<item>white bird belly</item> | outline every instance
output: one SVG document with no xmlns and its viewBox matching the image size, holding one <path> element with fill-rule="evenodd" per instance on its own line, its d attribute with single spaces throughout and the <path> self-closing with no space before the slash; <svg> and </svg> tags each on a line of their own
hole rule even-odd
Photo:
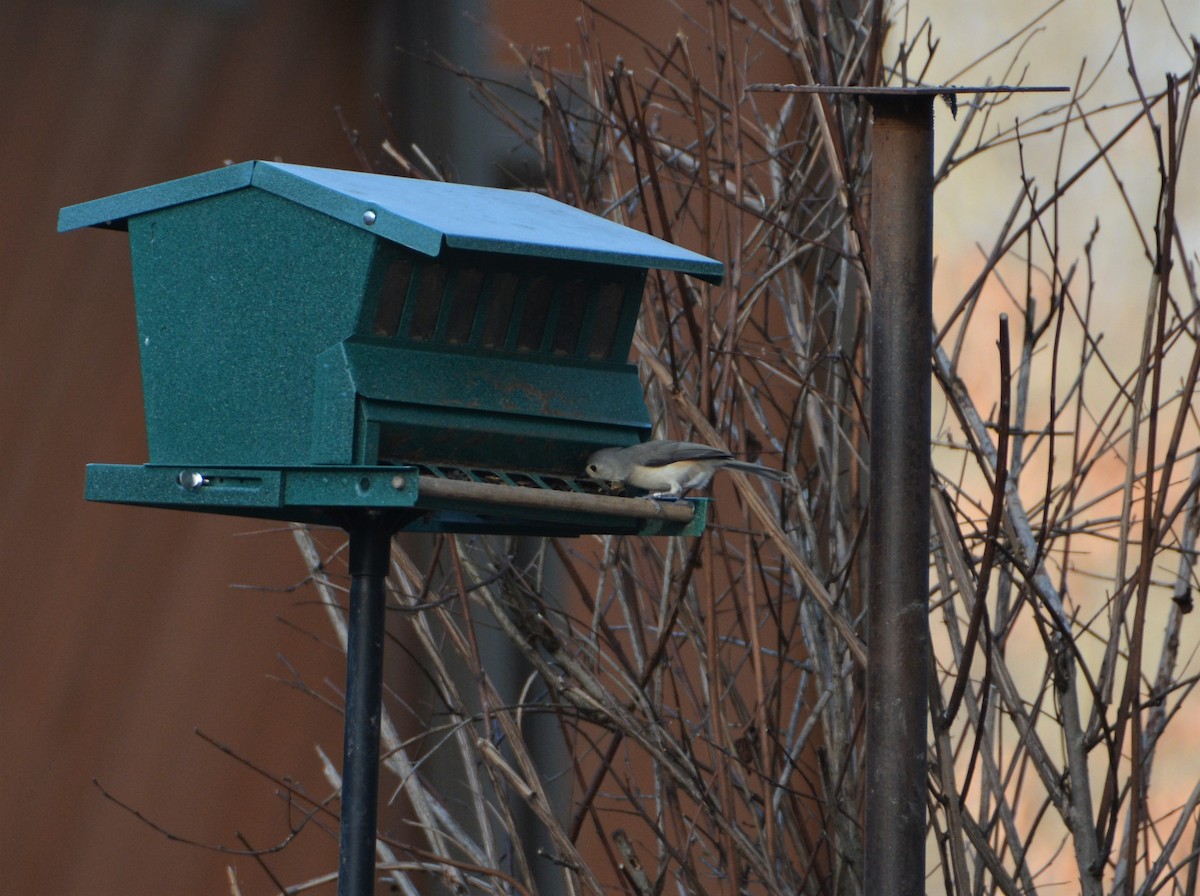
<svg viewBox="0 0 1200 896">
<path fill-rule="evenodd" d="M 633 469 L 627 481 L 631 485 L 656 494 L 667 493 L 678 495 L 691 489 L 704 486 L 711 478 L 712 472 L 708 465 L 695 461 L 681 461 L 663 466 L 653 467 L 638 466 Z"/>
</svg>

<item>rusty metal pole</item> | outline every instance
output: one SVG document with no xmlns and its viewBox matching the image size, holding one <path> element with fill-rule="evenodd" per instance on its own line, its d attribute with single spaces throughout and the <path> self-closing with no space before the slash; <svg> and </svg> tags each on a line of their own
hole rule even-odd
<svg viewBox="0 0 1200 896">
<path fill-rule="evenodd" d="M 870 896 L 919 896 L 925 892 L 925 856 L 929 635 L 929 571 L 933 172 L 933 95 L 871 96 L 873 156 L 871 207 L 871 350 L 869 544 L 867 612 L 868 661 L 866 696 L 865 885 Z"/>
<path fill-rule="evenodd" d="M 908 87 L 772 84 L 749 84 L 746 90 L 867 97 L 873 110 L 870 261 L 872 303 L 869 513 L 867 599 L 866 752 L 864 892 L 872 896 L 920 896 L 924 893 L 925 855 L 929 641 L 929 575 L 933 176 L 933 104 L 940 95 L 955 109 L 959 94 L 1066 92 L 1063 86 Z"/>
</svg>

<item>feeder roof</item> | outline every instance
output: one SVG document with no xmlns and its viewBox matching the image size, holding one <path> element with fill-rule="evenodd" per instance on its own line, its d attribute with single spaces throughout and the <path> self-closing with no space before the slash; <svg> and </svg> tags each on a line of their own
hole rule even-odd
<svg viewBox="0 0 1200 896">
<path fill-rule="evenodd" d="M 717 283 L 723 278 L 723 265 L 715 260 L 536 193 L 482 187 L 262 161 L 251 161 L 67 207 L 60 212 L 59 231 L 91 226 L 125 230 L 128 218 L 247 188 L 261 189 L 429 256 L 438 256 L 445 247 L 575 261 L 680 271 Z"/>
</svg>

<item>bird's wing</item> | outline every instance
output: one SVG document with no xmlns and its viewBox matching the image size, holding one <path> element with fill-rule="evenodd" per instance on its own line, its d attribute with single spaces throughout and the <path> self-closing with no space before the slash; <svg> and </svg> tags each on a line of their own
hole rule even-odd
<svg viewBox="0 0 1200 896">
<path fill-rule="evenodd" d="M 644 452 L 638 460 L 645 466 L 662 466 L 685 460 L 727 460 L 732 457 L 728 452 L 702 444 L 669 440 L 656 440 L 640 446 Z"/>
</svg>

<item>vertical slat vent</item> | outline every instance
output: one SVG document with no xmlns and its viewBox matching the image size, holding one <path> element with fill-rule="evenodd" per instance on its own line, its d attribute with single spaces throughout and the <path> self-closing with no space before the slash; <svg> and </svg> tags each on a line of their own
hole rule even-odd
<svg viewBox="0 0 1200 896">
<path fill-rule="evenodd" d="M 627 299 L 640 290 L 640 283 L 632 284 L 607 276 L 581 277 L 577 266 L 571 272 L 551 266 L 528 270 L 491 264 L 462 264 L 414 257 L 394 251 L 384 264 L 372 327 L 373 335 L 399 340 L 527 354 L 542 354 L 592 361 L 626 361 L 613 355 L 622 347 L 619 335 L 628 318 Z"/>
</svg>

